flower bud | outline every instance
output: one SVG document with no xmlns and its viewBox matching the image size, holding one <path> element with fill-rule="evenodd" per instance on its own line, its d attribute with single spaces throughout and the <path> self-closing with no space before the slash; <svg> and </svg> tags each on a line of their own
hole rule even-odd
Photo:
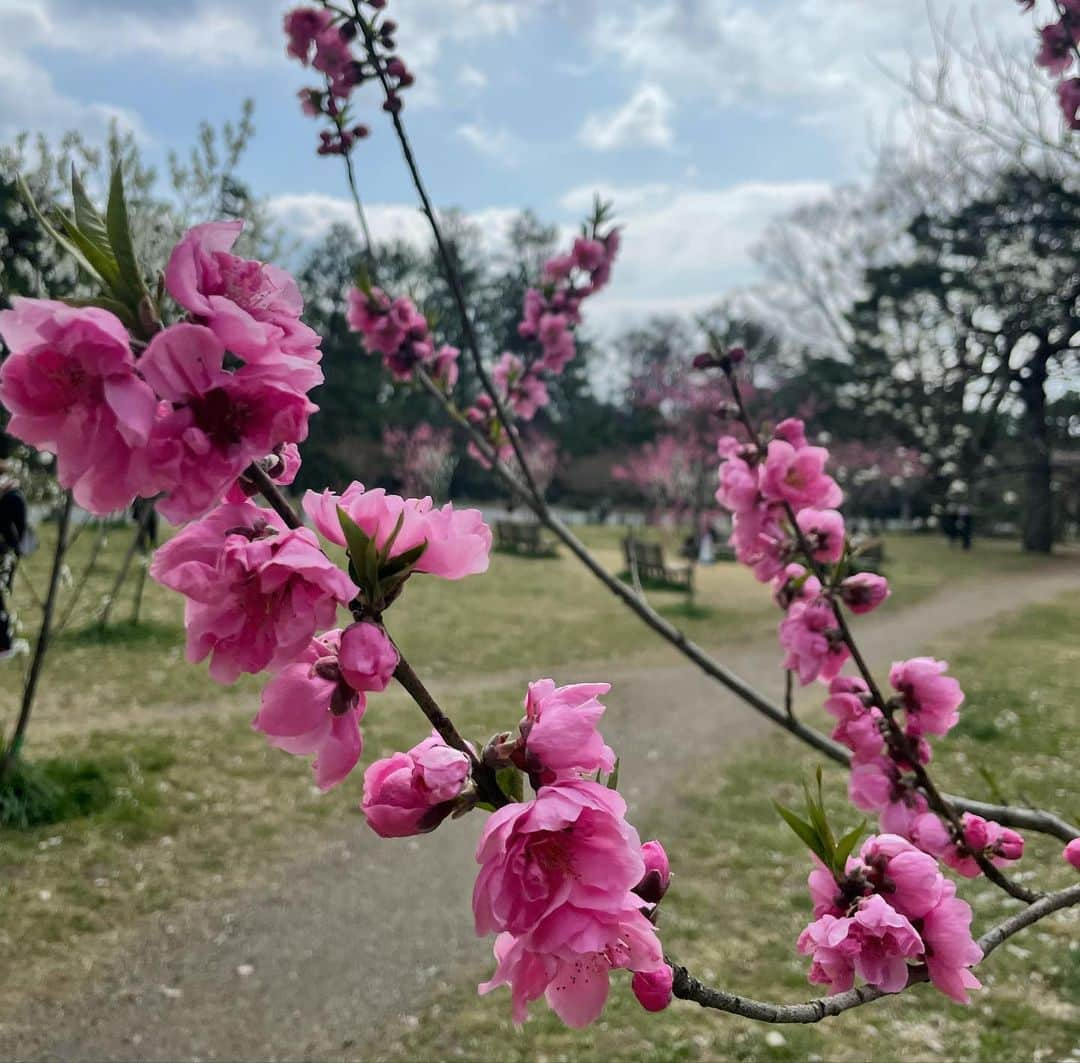
<svg viewBox="0 0 1080 1063">
<path fill-rule="evenodd" d="M 641 854 L 645 864 L 646 872 L 640 883 L 632 890 L 649 904 L 658 904 L 669 888 L 671 875 L 667 854 L 658 839 L 642 843 Z"/>
<path fill-rule="evenodd" d="M 734 346 L 728 350 L 726 357 L 732 365 L 737 365 L 742 363 L 746 358 L 746 350 L 741 346 Z"/>
<path fill-rule="evenodd" d="M 840 585 L 840 595 L 843 602 L 853 613 L 864 614 L 874 610 L 890 593 L 888 582 L 884 577 L 871 573 L 858 573 L 843 580 Z"/>
<path fill-rule="evenodd" d="M 719 367 L 720 363 L 712 353 L 704 352 L 696 355 L 693 360 L 692 365 L 694 369 L 700 370 Z"/>
<path fill-rule="evenodd" d="M 1080 871 L 1080 838 L 1069 841 L 1063 852 L 1063 858 L 1076 870 Z"/>
<path fill-rule="evenodd" d="M 658 1012 L 667 1008 L 672 1000 L 673 970 L 666 964 L 652 972 L 636 972 L 632 980 L 632 990 L 638 1001 L 645 1010 L 652 1012 Z"/>
<path fill-rule="evenodd" d="M 1024 850 L 1024 838 L 1018 833 L 1008 828 L 1002 828 L 1002 833 L 995 847 L 995 853 L 1005 860 L 1013 861 L 1020 859 Z"/>
</svg>

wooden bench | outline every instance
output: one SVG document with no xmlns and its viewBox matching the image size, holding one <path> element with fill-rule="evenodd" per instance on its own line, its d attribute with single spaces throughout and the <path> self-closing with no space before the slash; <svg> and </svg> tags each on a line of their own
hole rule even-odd
<svg viewBox="0 0 1080 1063">
<path fill-rule="evenodd" d="M 533 557 L 550 557 L 557 556 L 555 541 L 544 535 L 540 523 L 522 523 L 507 521 L 495 522 L 495 547 L 500 552 Z"/>
<path fill-rule="evenodd" d="M 851 569 L 853 573 L 864 572 L 880 574 L 886 561 L 884 541 L 879 538 L 867 539 L 853 540 L 853 554 L 851 560 Z"/>
<path fill-rule="evenodd" d="M 662 546 L 657 543 L 649 543 L 630 537 L 622 540 L 622 546 L 628 573 L 632 576 L 635 569 L 642 583 L 661 584 L 681 588 L 692 594 L 693 590 L 693 565 L 685 563 L 670 563 L 665 560 Z"/>
</svg>

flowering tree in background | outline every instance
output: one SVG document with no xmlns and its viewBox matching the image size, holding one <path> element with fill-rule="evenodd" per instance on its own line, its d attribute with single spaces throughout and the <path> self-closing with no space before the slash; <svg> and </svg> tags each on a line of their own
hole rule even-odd
<svg viewBox="0 0 1080 1063">
<path fill-rule="evenodd" d="M 700 511 L 711 496 L 711 485 L 715 472 L 713 455 L 674 435 L 662 435 L 654 442 L 644 444 L 623 463 L 612 467 L 612 478 L 632 485 L 648 502 L 654 519 L 670 516 L 685 519 Z"/>
<path fill-rule="evenodd" d="M 607 283 L 620 242 L 607 210 L 599 205 L 566 252 L 548 261 L 523 300 L 519 330 L 531 343 L 528 354 L 485 358 L 402 121 L 402 91 L 412 84 L 381 0 L 343 10 L 332 4 L 294 9 L 285 19 L 289 53 L 321 74 L 325 85 L 303 92 L 303 109 L 326 123 L 319 151 L 344 158 L 355 194 L 350 152 L 368 132 L 351 117 L 355 89 L 367 82 L 378 86 L 458 302 L 468 361 L 480 389 L 460 407 L 454 396 L 462 351 L 441 343 L 411 299 L 379 288 L 371 274 L 350 293 L 350 325 L 400 386 L 419 386 L 439 402 L 478 456 L 627 607 L 704 671 L 766 717 L 847 769 L 850 802 L 879 819 L 879 833 L 832 829 L 818 794 L 808 793 L 806 819 L 785 808 L 780 814 L 807 845 L 812 919 L 794 946 L 810 958 L 809 978 L 831 994 L 802 1004 L 770 1004 L 706 986 L 663 953 L 657 921 L 672 875 L 661 843 L 640 841 L 618 791 L 618 759 L 599 731 L 608 684 L 531 682 L 514 726 L 485 740 L 466 740 L 391 638 L 392 609 L 416 578 L 460 580 L 487 570 L 492 535 L 478 512 L 352 484 L 303 496 L 309 529 L 279 488 L 293 479 L 314 406 L 308 393 L 322 381 L 320 337 L 306 326 L 296 282 L 282 269 L 234 253 L 240 222 L 209 222 L 184 233 L 164 263 L 164 292 L 151 291 L 133 244 L 121 173 L 116 171 L 104 215 L 75 184 L 75 211 L 54 238 L 98 284 L 93 306 L 24 298 L 0 314 L 0 332 L 12 353 L 0 368 L 0 400 L 12 412 L 11 433 L 56 455 L 59 482 L 93 513 L 149 498 L 182 530 L 154 556 L 151 576 L 184 597 L 188 657 L 221 683 L 266 672 L 255 728 L 286 753 L 311 757 L 317 786 L 342 784 L 361 761 L 363 719 L 394 680 L 411 696 L 430 727 L 412 748 L 367 765 L 361 810 L 380 837 L 419 836 L 472 811 L 487 813 L 476 854 L 473 918 L 477 934 L 494 934 L 495 971 L 481 993 L 508 985 L 516 1022 L 541 998 L 571 1027 L 585 1027 L 602 1013 L 613 972 L 626 970 L 642 1007 L 659 1011 L 677 997 L 767 1022 L 814 1022 L 928 980 L 951 999 L 966 1003 L 984 958 L 1011 935 L 1080 900 L 1080 883 L 1047 894 L 1010 876 L 1025 847 L 1017 828 L 1046 832 L 1066 843 L 1065 860 L 1080 866 L 1080 830 L 1052 812 L 978 802 L 944 792 L 930 770 L 932 746 L 958 724 L 964 696 L 945 662 L 927 656 L 895 661 L 884 689 L 861 654 L 849 619 L 880 607 L 890 592 L 883 577 L 850 573 L 851 551 L 828 450 L 810 443 L 802 420 L 786 417 L 764 432 L 743 396 L 746 350 L 713 345 L 695 358 L 687 389 L 723 389 L 735 429 L 712 440 L 720 463 L 717 501 L 732 513 L 735 554 L 771 592 L 782 614 L 778 630 L 785 666 L 804 685 L 820 682 L 837 727 L 826 736 L 769 700 L 693 643 L 605 570 L 547 506 L 520 426 L 546 404 L 549 384 L 574 358 L 583 302 Z M 974 914 L 946 873 L 983 877 L 1023 906 L 975 939 Z M 347 552 L 344 569 L 323 548 L 324 541 Z"/>
<path fill-rule="evenodd" d="M 456 461 L 450 429 L 438 429 L 422 423 L 411 429 L 388 427 L 384 430 L 382 440 L 383 453 L 394 476 L 398 479 L 401 489 L 406 495 L 422 497 L 427 494 L 439 500 L 447 496 Z"/>
</svg>

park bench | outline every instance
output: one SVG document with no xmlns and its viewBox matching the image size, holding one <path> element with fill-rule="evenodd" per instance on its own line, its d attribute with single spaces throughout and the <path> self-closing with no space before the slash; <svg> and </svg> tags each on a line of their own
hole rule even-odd
<svg viewBox="0 0 1080 1063">
<path fill-rule="evenodd" d="M 868 572 L 878 574 L 882 571 L 886 559 L 884 543 L 880 538 L 864 539 L 860 540 L 856 538 L 852 543 L 854 551 L 851 561 L 851 568 L 853 572 Z"/>
<path fill-rule="evenodd" d="M 622 540 L 622 546 L 628 573 L 632 576 L 635 569 L 641 582 L 667 585 L 685 589 L 689 593 L 693 593 L 693 565 L 686 563 L 670 563 L 665 560 L 662 546 L 657 543 L 650 543 L 629 537 Z"/>
<path fill-rule="evenodd" d="M 537 557 L 552 557 L 557 555 L 555 541 L 544 535 L 541 526 L 537 523 L 521 523 L 509 521 L 500 521 L 495 523 L 495 544 L 498 551 L 517 555 Z"/>
</svg>

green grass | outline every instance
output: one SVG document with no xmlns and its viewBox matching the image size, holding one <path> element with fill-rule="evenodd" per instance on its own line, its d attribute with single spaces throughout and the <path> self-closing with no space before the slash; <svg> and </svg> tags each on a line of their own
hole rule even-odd
<svg viewBox="0 0 1080 1063">
<path fill-rule="evenodd" d="M 957 1007 L 927 986 L 812 1027 L 768 1027 L 678 1002 L 658 1017 L 638 1008 L 623 977 L 617 977 L 603 1020 L 583 1034 L 566 1029 L 540 1005 L 521 1032 L 510 1025 L 508 993 L 477 998 L 474 983 L 488 975 L 481 969 L 444 988 L 410 1025 L 379 1030 L 370 1043 L 374 1058 L 409 1059 L 453 1058 L 630 1060 L 729 1059 L 1033 1059 L 1066 1057 L 1080 1039 L 1080 951 L 1075 910 L 1044 922 L 998 949 L 980 973 L 987 987 L 970 1008 Z M 797 806 L 801 779 L 810 777 L 817 760 L 787 739 L 772 736 L 734 763 L 704 764 L 682 784 L 673 807 L 641 816 L 643 836 L 661 836 L 672 858 L 675 882 L 663 906 L 662 933 L 667 951 L 712 984 L 762 999 L 793 1001 L 815 995 L 805 977 L 807 964 L 793 945 L 810 914 L 805 882 L 809 856 L 772 810 L 773 799 Z M 992 797 L 978 768 L 985 767 L 1010 799 L 1042 803 L 1074 816 L 1080 815 L 1073 779 L 1080 746 L 1074 698 L 1079 659 L 1080 602 L 1064 600 L 1031 609 L 950 649 L 953 672 L 963 678 L 969 694 L 963 727 L 937 747 L 936 776 L 950 787 L 973 796 Z M 1060 858 L 1060 842 L 1031 836 L 1019 876 L 1044 888 L 1065 885 L 1075 876 Z M 984 929 L 1016 906 L 984 882 L 962 883 L 962 892 L 976 906 L 976 929 Z M 837 769 L 824 776 L 834 823 L 852 825 L 858 817 L 844 799 L 844 776 Z M 766 1042 L 768 1032 L 780 1032 L 783 1042 Z"/>
</svg>

